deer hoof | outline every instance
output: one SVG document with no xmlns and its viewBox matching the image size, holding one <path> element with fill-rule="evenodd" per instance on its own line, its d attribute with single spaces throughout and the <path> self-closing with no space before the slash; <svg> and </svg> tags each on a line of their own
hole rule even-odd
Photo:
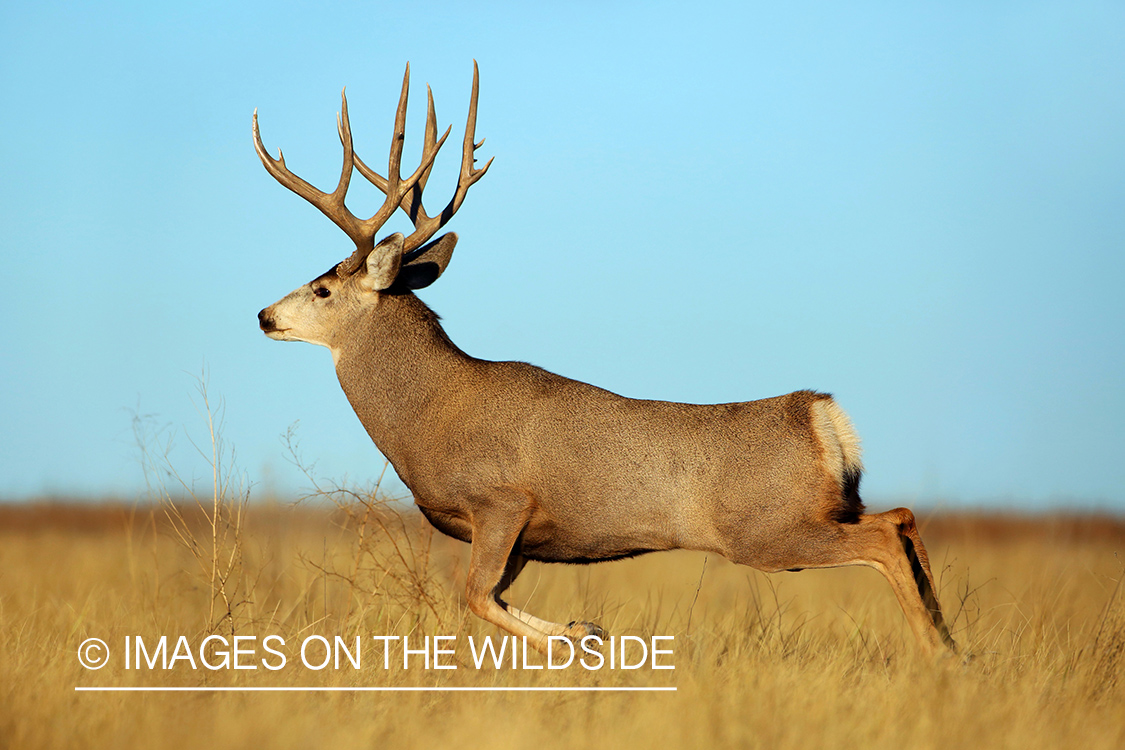
<svg viewBox="0 0 1125 750">
<path fill-rule="evenodd" d="M 577 643 L 587 636 L 594 636 L 604 641 L 608 635 L 604 629 L 596 624 L 588 622 L 583 622 L 573 621 L 568 624 L 567 629 L 564 635 L 568 638 Z"/>
</svg>

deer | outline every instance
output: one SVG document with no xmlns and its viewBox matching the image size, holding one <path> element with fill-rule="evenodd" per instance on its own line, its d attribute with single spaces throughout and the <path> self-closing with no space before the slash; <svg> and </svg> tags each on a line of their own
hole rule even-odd
<svg viewBox="0 0 1125 750">
<path fill-rule="evenodd" d="M 262 143 L 256 108 L 253 120 L 254 147 L 267 172 L 334 222 L 356 245 L 349 257 L 258 313 L 259 327 L 270 339 L 318 344 L 330 349 L 339 383 L 366 432 L 412 494 L 420 513 L 440 532 L 471 545 L 465 599 L 473 614 L 546 653 L 551 636 L 576 641 L 606 632 L 590 622 L 551 623 L 510 605 L 502 597 L 528 562 L 586 564 L 675 549 L 703 551 L 767 572 L 864 565 L 878 570 L 890 584 L 923 655 L 949 655 L 958 649 L 943 619 L 929 560 L 912 513 L 907 507 L 869 515 L 858 492 L 863 469 L 860 440 L 848 416 L 830 394 L 809 390 L 744 402 L 706 405 L 634 399 L 521 362 L 482 360 L 463 352 L 446 334 L 437 316 L 415 293 L 443 275 L 459 237 L 451 232 L 432 240 L 462 206 L 468 191 L 492 165 L 476 166 L 479 69 L 475 63 L 457 187 L 445 208 L 431 215 L 421 199 L 437 155 L 453 125 L 438 139 L 433 93 L 427 85 L 428 107 L 420 165 L 405 179 L 401 173 L 410 70 L 408 62 L 396 112 L 386 177 L 369 167 L 354 150 L 345 89 L 336 122 L 344 159 L 337 187 L 327 194 L 288 170 L 281 150 L 275 160 Z M 358 218 L 344 204 L 354 170 L 379 189 L 386 199 L 371 218 Z M 415 231 L 374 238 L 398 209 L 410 218 Z"/>
</svg>

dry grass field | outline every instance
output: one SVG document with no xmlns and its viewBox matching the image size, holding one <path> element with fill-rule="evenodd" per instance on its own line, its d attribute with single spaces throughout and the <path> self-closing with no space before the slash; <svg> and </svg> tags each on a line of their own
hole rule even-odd
<svg viewBox="0 0 1125 750">
<path fill-rule="evenodd" d="M 766 575 L 701 553 L 668 553 L 590 567 L 530 565 L 511 592 L 512 603 L 550 619 L 599 621 L 613 635 L 672 635 L 672 670 L 475 668 L 466 639 L 500 634 L 467 612 L 462 595 L 468 547 L 431 533 L 408 511 L 402 515 L 362 497 L 337 496 L 339 508 L 261 503 L 217 507 L 205 505 L 0 505 L 0 746 L 12 748 L 473 747 L 1054 748 L 1125 748 L 1125 592 L 1118 591 L 1125 561 L 1125 522 L 1095 517 L 922 516 L 921 524 L 955 636 L 971 660 L 934 664 L 921 662 L 890 588 L 874 570 L 852 569 Z M 124 668 L 124 638 L 169 636 L 169 652 L 181 634 L 193 649 L 208 636 L 256 636 L 245 664 L 262 665 L 262 638 L 283 637 L 287 665 L 280 669 L 193 669 L 184 655 L 168 669 Z M 320 687 L 673 686 L 674 692 L 76 692 L 77 686 Z M 423 669 L 418 655 L 404 672 L 396 648 L 388 671 L 371 636 L 410 636 L 412 646 L 426 636 L 455 636 L 447 670 Z M 308 669 L 300 663 L 299 644 L 310 635 L 364 639 L 362 667 Z M 76 658 L 80 643 L 94 636 L 107 642 L 112 658 L 100 671 L 85 670 Z"/>
</svg>

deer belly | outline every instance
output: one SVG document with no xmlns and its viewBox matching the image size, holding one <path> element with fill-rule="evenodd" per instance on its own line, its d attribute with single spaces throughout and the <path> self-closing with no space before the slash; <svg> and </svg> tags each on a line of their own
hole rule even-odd
<svg viewBox="0 0 1125 750">
<path fill-rule="evenodd" d="M 636 529 L 626 530 L 611 530 L 600 524 L 563 525 L 542 514 L 534 514 L 520 538 L 519 551 L 528 559 L 545 562 L 586 563 L 621 559 L 674 547 L 668 541 Z"/>
</svg>

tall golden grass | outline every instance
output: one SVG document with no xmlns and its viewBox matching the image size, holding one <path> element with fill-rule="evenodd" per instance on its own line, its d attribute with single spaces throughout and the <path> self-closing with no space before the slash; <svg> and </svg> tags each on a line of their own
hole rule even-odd
<svg viewBox="0 0 1125 750">
<path fill-rule="evenodd" d="M 893 594 L 876 571 L 854 569 L 765 575 L 703 554 L 675 552 L 589 567 L 530 565 L 510 594 L 515 605 L 556 621 L 592 620 L 614 635 L 673 635 L 675 671 L 473 669 L 466 638 L 501 634 L 468 613 L 462 599 L 468 547 L 435 534 L 414 512 L 366 493 L 320 488 L 335 504 L 244 504 L 234 533 L 224 532 L 208 502 L 129 506 L 31 505 L 0 507 L 0 746 L 24 747 L 446 747 L 966 747 L 1119 748 L 1125 746 L 1125 606 L 1121 586 L 1125 524 L 1107 517 L 924 516 L 922 527 L 956 639 L 972 660 L 933 664 L 920 660 Z M 282 635 L 291 659 L 283 670 L 123 669 L 120 652 L 125 636 L 186 636 L 194 645 L 208 635 Z M 307 635 L 342 636 L 456 636 L 455 670 L 383 669 L 381 653 L 365 646 L 363 668 L 311 670 L 300 667 L 294 647 Z M 675 686 L 677 692 L 171 693 L 76 693 L 77 686 L 540 686 Z M 89 636 L 103 639 L 116 654 L 108 666 L 95 672 L 81 668 L 75 651 Z"/>
</svg>

